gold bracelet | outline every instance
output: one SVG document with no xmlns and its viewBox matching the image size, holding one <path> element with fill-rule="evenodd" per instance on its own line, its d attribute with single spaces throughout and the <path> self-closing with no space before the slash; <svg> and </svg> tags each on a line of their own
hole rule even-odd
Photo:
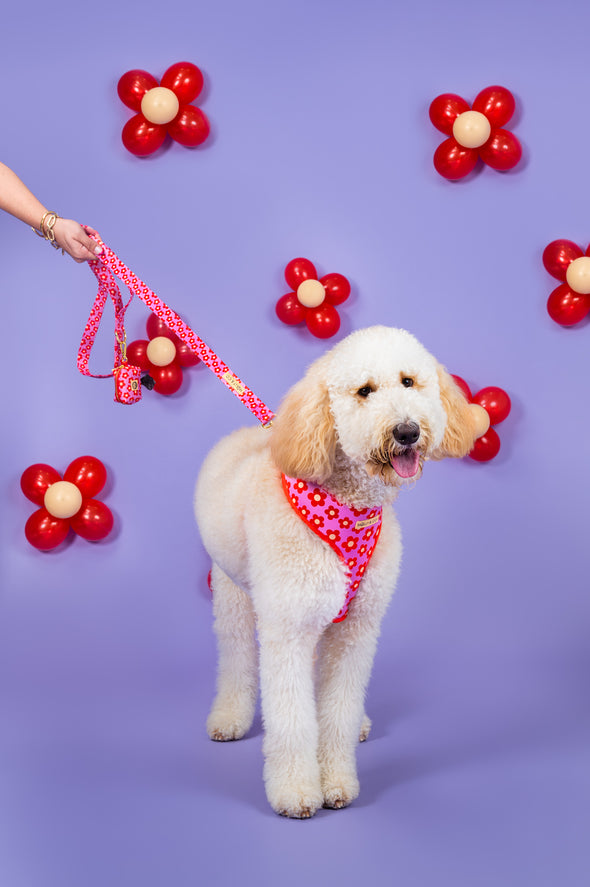
<svg viewBox="0 0 590 887">
<path fill-rule="evenodd" d="M 40 237 L 45 239 L 56 249 L 60 249 L 59 245 L 56 242 L 54 228 L 56 221 L 60 218 L 58 214 L 52 211 L 46 211 L 42 217 L 38 229 L 32 227 L 32 230 Z M 64 254 L 64 250 L 62 248 L 62 255 Z"/>
<path fill-rule="evenodd" d="M 55 212 L 50 212 L 45 214 L 44 219 L 46 218 L 45 225 L 45 236 L 48 241 L 56 248 L 58 247 L 55 243 L 55 234 L 53 229 L 58 217 Z"/>
</svg>

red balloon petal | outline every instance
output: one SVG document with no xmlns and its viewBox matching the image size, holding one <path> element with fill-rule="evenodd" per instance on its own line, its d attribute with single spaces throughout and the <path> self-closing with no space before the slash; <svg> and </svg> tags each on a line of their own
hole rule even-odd
<svg viewBox="0 0 590 887">
<path fill-rule="evenodd" d="M 20 480 L 21 488 L 25 496 L 31 501 L 38 505 L 43 505 L 45 494 L 49 486 L 61 480 L 61 476 L 53 467 L 43 463 L 37 463 L 28 467 L 23 473 Z"/>
<path fill-rule="evenodd" d="M 306 309 L 305 316 L 305 321 L 310 332 L 315 336 L 322 339 L 331 337 L 337 333 L 340 327 L 340 318 L 335 306 L 325 302 L 322 306 L 314 309 Z"/>
<path fill-rule="evenodd" d="M 29 543 L 34 547 L 42 551 L 49 551 L 61 544 L 65 539 L 68 534 L 70 527 L 70 521 L 53 517 L 45 508 L 41 508 L 30 516 L 25 525 L 25 535 Z"/>
<path fill-rule="evenodd" d="M 455 382 L 462 391 L 469 402 L 473 401 L 472 400 L 472 394 L 470 389 L 466 382 L 460 377 L 458 375 L 452 374 L 452 377 Z"/>
<path fill-rule="evenodd" d="M 573 292 L 567 284 L 561 284 L 550 294 L 547 304 L 547 310 L 550 316 L 554 321 L 563 326 L 570 326 L 579 322 L 585 318 L 590 311 L 590 295 L 581 294 Z"/>
<path fill-rule="evenodd" d="M 200 359 L 197 355 L 185 342 L 180 341 L 176 346 L 176 359 L 181 367 L 191 367 L 200 363 Z"/>
<path fill-rule="evenodd" d="M 179 113 L 167 127 L 168 134 L 176 141 L 186 147 L 196 147 L 202 144 L 207 138 L 210 132 L 210 126 L 207 118 L 203 112 L 198 108 L 192 105 L 186 105 L 180 109 Z"/>
<path fill-rule="evenodd" d="M 149 371 L 149 361 L 147 357 L 147 347 L 149 343 L 148 340 L 136 340 L 127 345 L 127 360 L 130 365 L 138 366 L 142 371 Z"/>
<path fill-rule="evenodd" d="M 455 94 L 446 93 L 438 96 L 433 100 L 429 108 L 429 116 L 431 121 L 436 128 L 447 135 L 452 135 L 453 124 L 456 118 L 462 113 L 469 110 L 469 105 L 463 98 Z"/>
<path fill-rule="evenodd" d="M 136 156 L 147 156 L 155 152 L 163 143 L 166 137 L 166 127 L 148 122 L 144 116 L 140 113 L 131 118 L 124 126 L 122 132 L 122 140 L 126 149 Z"/>
<path fill-rule="evenodd" d="M 133 69 L 122 75 L 118 82 L 117 89 L 118 94 L 122 102 L 128 107 L 136 112 L 140 111 L 142 98 L 148 90 L 158 86 L 158 82 L 149 72 L 139 69 Z"/>
<path fill-rule="evenodd" d="M 180 341 L 178 337 L 154 312 L 148 318 L 146 324 L 146 331 L 150 340 L 160 336 L 168 338 L 176 344 Z"/>
<path fill-rule="evenodd" d="M 203 84 L 203 75 L 199 68 L 191 62 L 179 62 L 169 67 L 164 74 L 161 80 L 161 86 L 172 90 L 178 98 L 181 104 L 186 104 L 195 100 L 202 90 Z"/>
<path fill-rule="evenodd" d="M 154 389 L 159 393 L 167 396 L 175 393 L 181 386 L 183 379 L 182 369 L 175 361 L 166 366 L 160 367 L 152 366 L 150 370 L 150 375 L 154 380 Z"/>
<path fill-rule="evenodd" d="M 338 273 L 331 273 L 322 277 L 320 280 L 326 291 L 326 297 L 328 301 L 334 305 L 341 304 L 349 297 L 351 290 L 350 284 L 346 277 Z"/>
<path fill-rule="evenodd" d="M 84 499 L 85 498 L 94 496 L 103 489 L 107 479 L 107 473 L 104 465 L 100 460 L 95 457 L 89 456 L 81 456 L 71 462 L 64 474 L 64 480 L 74 484 L 78 487 Z"/>
<path fill-rule="evenodd" d="M 522 149 L 519 141 L 511 132 L 501 129 L 492 130 L 491 138 L 479 149 L 479 155 L 484 162 L 491 167 L 499 171 L 505 171 L 511 169 L 518 164 L 522 156 Z"/>
<path fill-rule="evenodd" d="M 567 269 L 571 262 L 578 258 L 583 256 L 583 251 L 578 245 L 569 240 L 563 239 L 558 239 L 548 244 L 543 253 L 542 260 L 545 268 L 552 276 L 561 281 L 565 282 L 566 278 Z"/>
<path fill-rule="evenodd" d="M 502 86 L 490 86 L 481 91 L 476 97 L 473 103 L 473 110 L 483 113 L 488 119 L 492 127 L 503 127 L 512 118 L 515 108 L 515 99 L 511 92 Z"/>
<path fill-rule="evenodd" d="M 299 301 L 295 293 L 291 292 L 281 297 L 276 303 L 275 310 L 277 317 L 284 323 L 290 325 L 296 325 L 302 322 L 305 318 L 305 307 Z"/>
<path fill-rule="evenodd" d="M 290 325 L 296 325 L 302 322 L 305 318 L 305 313 L 306 309 L 298 299 L 295 293 L 291 292 L 281 297 L 276 303 L 275 310 L 277 317 L 284 323 Z"/>
<path fill-rule="evenodd" d="M 105 538 L 111 532 L 114 522 L 112 512 L 103 502 L 90 498 L 84 501 L 81 509 L 70 521 L 71 528 L 80 536 L 89 541 L 99 541 Z"/>
<path fill-rule="evenodd" d="M 477 163 L 478 157 L 478 151 L 474 149 L 466 148 L 458 144 L 455 139 L 451 137 L 440 144 L 434 154 L 433 162 L 436 170 L 442 176 L 450 180 L 457 180 L 466 176 L 473 170 Z"/>
<path fill-rule="evenodd" d="M 299 285 L 306 279 L 317 279 L 317 273 L 315 267 L 311 261 L 305 258 L 295 258 L 288 263 L 285 269 L 285 278 L 288 285 L 292 290 L 296 291 Z"/>
<path fill-rule="evenodd" d="M 489 386 L 477 392 L 473 397 L 473 402 L 480 405 L 487 411 L 490 418 L 491 425 L 497 425 L 506 419 L 510 412 L 511 408 L 511 400 L 507 393 L 503 389 L 493 386 Z"/>
<path fill-rule="evenodd" d="M 477 439 L 473 448 L 468 455 L 475 461 L 484 462 L 489 461 L 497 455 L 501 446 L 500 438 L 494 428 L 490 427 L 484 435 Z"/>
</svg>

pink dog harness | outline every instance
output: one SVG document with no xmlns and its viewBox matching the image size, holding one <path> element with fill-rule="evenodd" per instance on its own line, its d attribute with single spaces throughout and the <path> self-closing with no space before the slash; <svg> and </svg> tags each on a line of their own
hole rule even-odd
<svg viewBox="0 0 590 887">
<path fill-rule="evenodd" d="M 283 474 L 282 481 L 284 492 L 293 509 L 314 533 L 331 546 L 345 566 L 348 578 L 348 586 L 344 604 L 333 622 L 338 623 L 346 618 L 350 604 L 356 594 L 375 548 L 382 527 L 382 507 L 358 510 L 338 502 L 329 492 L 299 479 L 289 477 Z"/>
</svg>

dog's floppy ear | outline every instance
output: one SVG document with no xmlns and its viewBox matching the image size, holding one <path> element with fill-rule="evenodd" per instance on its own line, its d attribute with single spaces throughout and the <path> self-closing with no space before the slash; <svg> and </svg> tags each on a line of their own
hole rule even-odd
<svg viewBox="0 0 590 887">
<path fill-rule="evenodd" d="M 441 459 L 447 457 L 455 457 L 460 458 L 468 454 L 473 447 L 476 439 L 484 433 L 486 429 L 481 430 L 480 416 L 469 403 L 464 394 L 444 368 L 439 365 L 438 373 L 441 401 L 447 416 L 447 423 L 442 442 L 436 450 L 431 455 L 431 459 Z"/>
<path fill-rule="evenodd" d="M 286 475 L 320 483 L 326 480 L 332 472 L 336 443 L 336 434 L 330 409 L 328 390 L 315 363 L 304 378 L 293 386 L 286 395 L 273 422 L 271 433 L 271 453 L 278 468 Z"/>
</svg>

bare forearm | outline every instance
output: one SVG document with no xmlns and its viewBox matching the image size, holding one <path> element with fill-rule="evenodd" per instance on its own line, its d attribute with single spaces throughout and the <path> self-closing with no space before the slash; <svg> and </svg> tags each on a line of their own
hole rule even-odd
<svg viewBox="0 0 590 887">
<path fill-rule="evenodd" d="M 11 214 L 32 227 L 38 228 L 42 217 L 47 210 L 12 170 L 0 162 L 0 208 Z"/>
</svg>

